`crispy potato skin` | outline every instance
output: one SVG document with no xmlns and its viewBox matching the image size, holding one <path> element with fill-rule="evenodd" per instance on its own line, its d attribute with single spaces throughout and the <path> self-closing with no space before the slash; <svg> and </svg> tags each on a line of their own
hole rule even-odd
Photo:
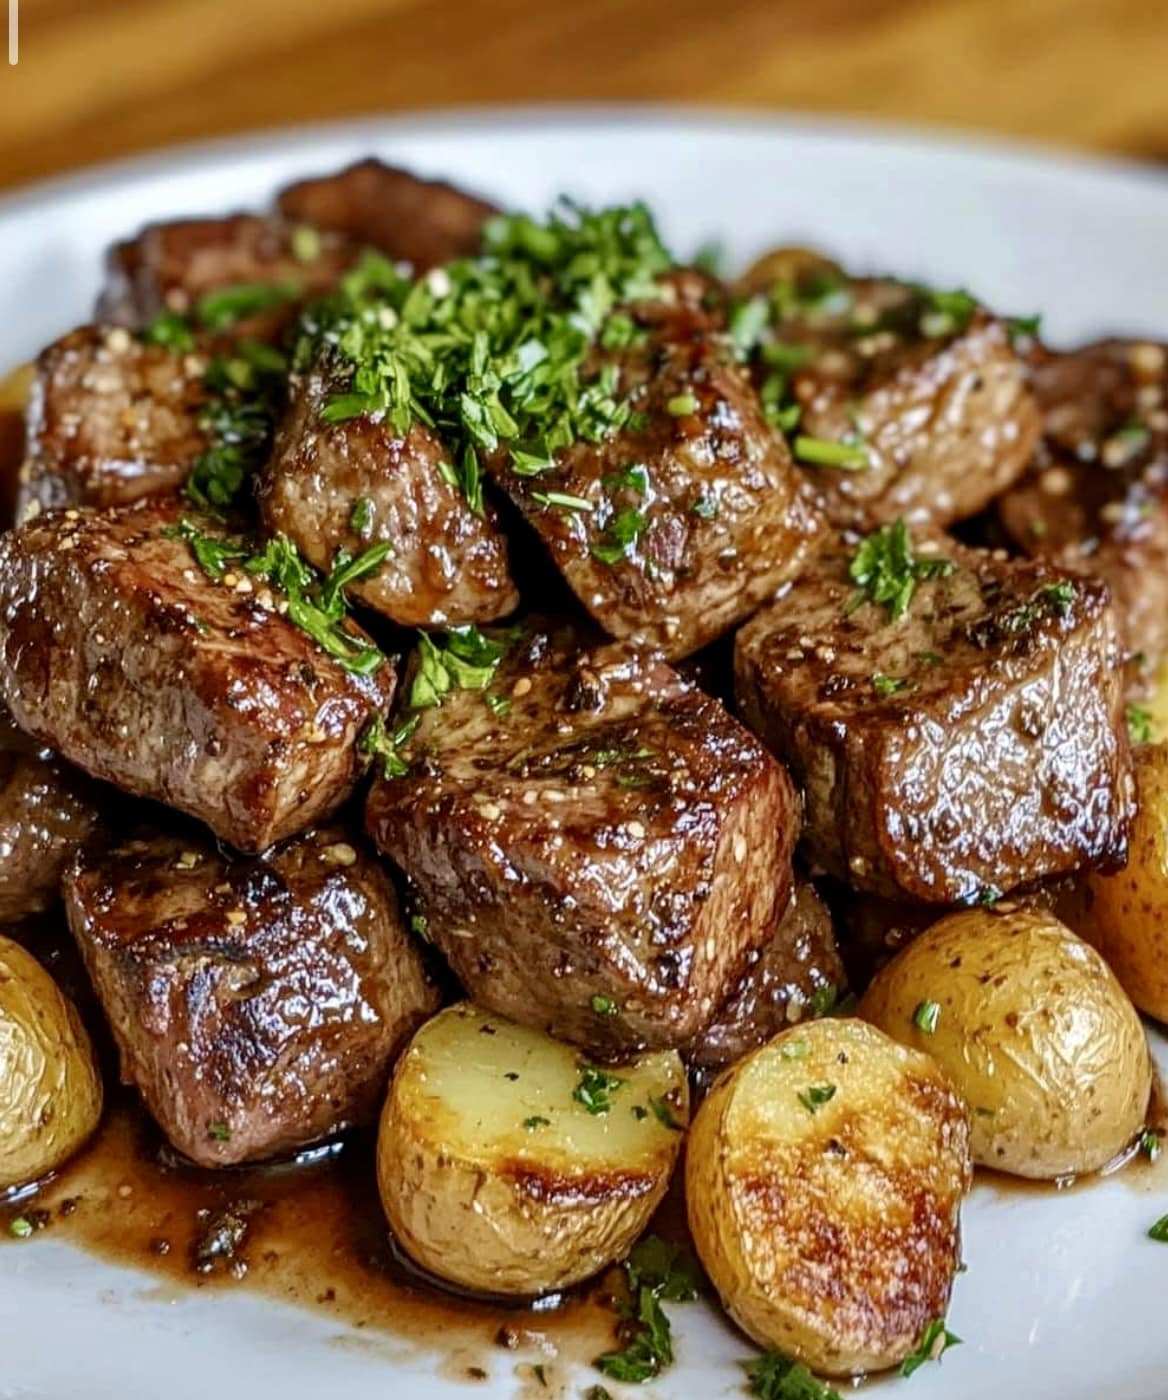
<svg viewBox="0 0 1168 1400">
<path fill-rule="evenodd" d="M 594 1140 L 602 1125 L 571 1097 L 582 1062 L 572 1050 L 537 1032 L 462 1002 L 443 1011 L 418 1033 L 396 1070 L 383 1113 L 378 1145 L 378 1178 L 382 1202 L 395 1239 L 425 1270 L 465 1288 L 485 1293 L 530 1296 L 565 1287 L 593 1275 L 628 1253 L 667 1189 L 683 1136 L 647 1112 L 637 1121 L 629 1111 L 648 1094 L 666 1096 L 680 1129 L 688 1122 L 688 1087 L 676 1052 L 658 1052 L 612 1072 L 631 1077 L 610 1111 L 623 1147 L 596 1152 L 580 1145 L 579 1132 Z M 492 1063 L 497 1056 L 498 1093 L 516 1105 L 502 1132 L 476 1096 L 461 1101 L 442 1062 Z M 524 1082 L 547 1093 L 537 1103 L 523 1100 Z M 540 1108 L 539 1126 L 528 1129 L 523 1115 Z M 520 1080 L 508 1081 L 506 1064 L 522 1065 Z"/>
<path fill-rule="evenodd" d="M 944 1315 L 959 1257 L 959 1211 L 971 1179 L 968 1113 L 946 1077 L 928 1056 L 905 1048 L 859 1020 L 826 1019 L 790 1028 L 722 1075 L 698 1111 L 687 1142 L 686 1193 L 690 1226 L 699 1255 L 729 1314 L 758 1344 L 790 1354 L 824 1375 L 847 1376 L 894 1366 L 912 1351 L 929 1321 Z M 810 1086 L 835 1085 L 831 1099 L 811 1110 L 799 1098 Z"/>
<path fill-rule="evenodd" d="M 1000 913 L 980 908 L 948 916 L 919 936 L 876 976 L 861 1002 L 859 1014 L 904 1044 L 928 1051 L 950 1076 L 973 1110 L 972 1150 L 974 1162 L 1024 1177 L 1043 1179 L 1096 1170 L 1121 1153 L 1143 1126 L 1151 1088 L 1151 1061 L 1138 1014 L 1101 956 L 1050 913 L 1022 910 Z M 940 1005 L 935 1031 L 927 1033 L 913 1021 L 916 1008 L 927 1000 Z"/>
<path fill-rule="evenodd" d="M 1127 867 L 1110 877 L 1092 873 L 1085 878 L 1081 892 L 1082 920 L 1068 913 L 1068 922 L 1100 951 L 1136 1007 L 1160 1021 L 1168 1021 L 1168 743 L 1136 747 L 1135 760 L 1139 808 L 1131 832 Z"/>
<path fill-rule="evenodd" d="M 84 1144 L 96 1127 L 101 1115 L 103 1090 L 90 1042 L 75 1008 L 36 959 L 13 941 L 0 935 L 0 1191 L 37 1180 L 58 1168 Z"/>
</svg>

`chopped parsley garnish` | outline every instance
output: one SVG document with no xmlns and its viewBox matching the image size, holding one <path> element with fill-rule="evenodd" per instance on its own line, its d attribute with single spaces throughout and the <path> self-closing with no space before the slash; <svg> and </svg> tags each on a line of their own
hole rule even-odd
<svg viewBox="0 0 1168 1400">
<path fill-rule="evenodd" d="M 498 666 L 513 638 L 509 635 L 499 639 L 486 635 L 472 624 L 449 629 L 443 634 L 419 632 L 418 637 L 418 664 L 409 695 L 410 709 L 422 709 L 440 705 L 444 697 L 453 690 L 486 690 L 494 679 Z"/>
<path fill-rule="evenodd" d="M 338 556 L 333 570 L 324 580 L 302 559 L 293 543 L 281 534 L 269 538 L 258 553 L 241 537 L 219 537 L 208 534 L 186 518 L 164 532 L 169 537 L 183 539 L 208 577 L 221 582 L 227 578 L 229 567 L 236 567 L 248 575 L 264 579 L 286 596 L 288 619 L 308 635 L 346 670 L 359 675 L 372 675 L 386 659 L 372 642 L 348 629 L 344 586 L 378 568 L 386 555 L 386 549 L 378 545 L 355 559 L 342 552 Z"/>
<path fill-rule="evenodd" d="M 690 512 L 704 520 L 712 520 L 718 516 L 720 508 L 719 500 L 716 496 L 703 494 L 696 499 L 690 506 Z"/>
<path fill-rule="evenodd" d="M 627 558 L 648 525 L 648 518 L 640 511 L 632 507 L 619 510 L 606 525 L 602 540 L 592 546 L 591 552 L 599 561 L 608 565 L 614 565 Z"/>
<path fill-rule="evenodd" d="M 302 289 L 298 283 L 288 281 L 279 283 L 249 283 L 227 286 L 205 294 L 198 302 L 195 309 L 196 318 L 207 330 L 220 331 L 229 329 L 240 322 L 258 314 L 285 305 L 299 297 Z"/>
<path fill-rule="evenodd" d="M 531 496 L 537 503 L 546 507 L 553 507 L 565 510 L 587 513 L 591 513 L 595 508 L 594 504 L 585 498 L 567 493 L 556 491 L 550 491 L 544 492 L 533 489 Z"/>
<path fill-rule="evenodd" d="M 752 1395 L 761 1400 L 841 1400 L 838 1392 L 815 1378 L 805 1366 L 778 1352 L 769 1352 L 756 1359 L 744 1364 Z"/>
<path fill-rule="evenodd" d="M 962 1339 L 947 1330 L 944 1318 L 938 1318 L 929 1323 L 916 1350 L 903 1361 L 899 1373 L 904 1377 L 909 1377 L 926 1362 L 932 1360 L 939 1361 L 944 1352 L 951 1347 L 962 1344 Z"/>
<path fill-rule="evenodd" d="M 728 321 L 729 336 L 737 358 L 741 361 L 749 360 L 758 347 L 769 325 L 770 309 L 767 299 L 760 294 L 732 306 Z"/>
<path fill-rule="evenodd" d="M 354 503 L 350 516 L 350 527 L 354 532 L 363 537 L 367 537 L 372 528 L 374 517 L 374 505 L 371 497 L 360 497 Z"/>
<path fill-rule="evenodd" d="M 970 323 L 977 309 L 977 300 L 965 290 L 945 291 L 921 287 L 916 289 L 925 307 L 920 319 L 920 333 L 929 338 L 955 335 L 965 330 Z"/>
<path fill-rule="evenodd" d="M 1157 1242 L 1161 1242 L 1168 1243 L 1168 1215 L 1164 1215 L 1148 1229 L 1148 1237 Z"/>
<path fill-rule="evenodd" d="M 1127 728 L 1130 739 L 1133 743 L 1140 744 L 1151 742 L 1153 735 L 1151 713 L 1145 708 L 1136 704 L 1129 704 L 1126 709 L 1126 720 Z"/>
<path fill-rule="evenodd" d="M 504 717 L 511 711 L 512 701 L 510 697 L 492 693 L 486 693 L 483 698 L 489 710 L 497 717 Z"/>
<path fill-rule="evenodd" d="M 927 1000 L 919 1003 L 913 1012 L 912 1021 L 923 1033 L 931 1035 L 936 1031 L 941 1011 L 941 1005 L 935 1001 Z"/>
<path fill-rule="evenodd" d="M 881 673 L 875 673 L 872 678 L 872 685 L 878 696 L 885 698 L 898 693 L 910 687 L 912 683 L 908 678 L 887 676 Z"/>
<path fill-rule="evenodd" d="M 801 435 L 795 438 L 793 448 L 796 458 L 804 463 L 854 471 L 865 470 L 870 464 L 868 449 L 861 443 L 847 440 L 838 441 Z"/>
<path fill-rule="evenodd" d="M 606 1376 L 625 1383 L 644 1383 L 659 1375 L 674 1359 L 670 1324 L 661 1302 L 689 1302 L 698 1296 L 700 1275 L 696 1263 L 685 1249 L 654 1236 L 648 1236 L 637 1245 L 624 1267 L 629 1298 L 617 1304 L 621 1319 L 621 1339 L 625 1344 L 622 1350 L 607 1353 L 597 1358 L 594 1364 Z"/>
<path fill-rule="evenodd" d="M 543 1127 L 550 1126 L 550 1119 L 539 1115 L 534 1115 L 523 1120 L 523 1127 L 527 1130 L 531 1131 Z"/>
<path fill-rule="evenodd" d="M 180 352 L 186 352 L 194 349 L 195 343 L 193 332 L 187 319 L 179 313 L 163 309 L 141 332 L 144 341 Z"/>
<path fill-rule="evenodd" d="M 554 468 L 557 454 L 576 441 L 599 443 L 633 421 L 633 410 L 621 394 L 618 364 L 590 368 L 592 347 L 598 343 L 614 349 L 633 342 L 638 329 L 621 307 L 661 295 L 657 279 L 672 264 L 647 211 L 641 204 L 593 211 L 565 202 L 542 223 L 522 215 L 500 216 L 486 224 L 482 255 L 460 260 L 417 280 L 402 276 L 383 258 L 372 254 L 342 281 L 341 291 L 309 308 L 302 318 L 296 362 L 302 368 L 326 350 L 347 375 L 348 383 L 322 410 L 327 422 L 381 413 L 402 436 L 416 423 L 437 427 L 452 450 L 452 474 L 473 508 L 482 512 L 480 455 L 505 451 L 516 474 L 535 475 Z"/>
<path fill-rule="evenodd" d="M 413 933 L 424 940 L 429 941 L 428 920 L 426 916 L 419 914 L 413 914 L 410 918 L 410 927 Z"/>
<path fill-rule="evenodd" d="M 22 1215 L 11 1220 L 8 1227 L 10 1235 L 21 1240 L 30 1237 L 34 1232 L 34 1227 L 31 1221 Z"/>
<path fill-rule="evenodd" d="M 801 1104 L 806 1108 L 809 1113 L 814 1114 L 834 1097 L 837 1091 L 835 1084 L 825 1083 L 810 1086 L 804 1091 L 797 1092 L 797 1096 Z"/>
<path fill-rule="evenodd" d="M 684 1130 L 684 1126 L 676 1117 L 672 1111 L 670 1106 L 664 1097 L 654 1097 L 650 1096 L 649 1101 L 650 1106 L 655 1116 L 662 1125 L 670 1130 L 680 1132 Z"/>
<path fill-rule="evenodd" d="M 819 1018 L 828 1015 L 836 1005 L 839 995 L 839 988 L 834 984 L 827 984 L 816 989 L 810 998 L 808 1005 L 813 1018 Z"/>
<path fill-rule="evenodd" d="M 603 1115 L 610 1111 L 612 1104 L 611 1096 L 627 1084 L 626 1080 L 594 1066 L 587 1066 L 582 1069 L 580 1080 L 573 1092 L 573 1099 L 583 1105 L 589 1113 L 595 1116 Z"/>
<path fill-rule="evenodd" d="M 1009 334 L 1012 342 L 1022 339 L 1036 338 L 1040 335 L 1042 318 L 1041 314 L 1011 318 L 1007 324 Z"/>
<path fill-rule="evenodd" d="M 885 605 L 892 620 L 898 620 L 907 612 L 918 583 L 923 580 L 947 576 L 955 567 L 949 560 L 934 557 L 919 558 L 914 555 L 908 529 L 902 518 L 892 524 L 883 526 L 865 537 L 861 542 L 850 564 L 849 575 L 862 591 L 859 599 Z"/>
<path fill-rule="evenodd" d="M 1139 1151 L 1148 1158 L 1151 1162 L 1155 1162 L 1158 1158 L 1162 1149 L 1160 1135 L 1156 1130 L 1148 1128 L 1142 1133 L 1139 1140 Z"/>
<path fill-rule="evenodd" d="M 391 732 L 387 728 L 384 717 L 379 714 L 372 719 L 359 740 L 358 751 L 372 761 L 380 762 L 382 774 L 386 779 L 407 776 L 410 767 L 398 752 L 415 732 L 421 721 L 421 714 L 414 714 Z"/>
<path fill-rule="evenodd" d="M 208 1137 L 216 1141 L 223 1142 L 230 1141 L 231 1137 L 231 1131 L 227 1124 L 222 1122 L 214 1122 L 209 1125 L 208 1130 Z"/>
<path fill-rule="evenodd" d="M 1028 600 L 1010 607 L 1000 614 L 991 616 L 969 628 L 969 636 L 978 645 L 989 645 L 996 636 L 1020 637 L 1029 632 L 1039 620 L 1045 617 L 1066 617 L 1075 597 L 1076 585 L 1070 579 L 1040 586 Z"/>
<path fill-rule="evenodd" d="M 630 490 L 643 497 L 649 489 L 650 480 L 647 468 L 641 464 L 632 464 L 617 472 L 607 474 L 602 477 L 602 484 L 606 491 Z"/>
<path fill-rule="evenodd" d="M 619 1009 L 615 1000 L 607 996 L 596 994 L 590 998 L 591 1009 L 598 1015 L 607 1016 L 614 1016 L 618 1014 Z"/>
<path fill-rule="evenodd" d="M 184 486 L 185 494 L 196 504 L 216 510 L 231 506 L 239 497 L 249 476 L 263 461 L 269 449 L 278 409 L 284 393 L 287 368 L 285 357 L 268 345 L 244 340 L 229 355 L 213 358 L 203 380 L 211 396 L 199 419 L 199 427 L 207 434 L 210 445 L 196 460 Z"/>
</svg>

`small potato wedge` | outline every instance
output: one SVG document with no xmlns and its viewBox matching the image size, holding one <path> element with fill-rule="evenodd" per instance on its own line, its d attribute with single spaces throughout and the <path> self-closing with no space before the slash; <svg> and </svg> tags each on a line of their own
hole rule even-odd
<svg viewBox="0 0 1168 1400">
<path fill-rule="evenodd" d="M 1168 1022 L 1168 744 L 1139 745 L 1134 753 L 1139 806 L 1130 835 L 1128 864 L 1114 875 L 1089 874 L 1081 883 L 1078 910 L 1067 907 L 1066 918 L 1073 928 L 1097 947 L 1136 1006 L 1157 1020 Z"/>
<path fill-rule="evenodd" d="M 912 942 L 874 978 L 861 1002 L 858 1014 L 901 1042 L 932 1054 L 973 1109 L 972 1149 L 974 1162 L 1025 1177 L 1047 1179 L 1099 1169 L 1125 1149 L 1143 1127 L 1151 1088 L 1151 1062 L 1145 1034 L 1136 1011 L 1101 956 L 1051 914 L 1032 910 L 972 909 L 941 919 Z"/>
<path fill-rule="evenodd" d="M 927 1055 L 906 1049 L 871 1026 L 855 1019 L 823 1019 L 790 1028 L 723 1074 L 697 1112 L 687 1145 L 686 1192 L 690 1228 L 700 1257 L 729 1314 L 758 1343 L 796 1358 L 823 1375 L 845 1376 L 892 1367 L 914 1350 L 929 1323 L 945 1314 L 959 1258 L 959 1206 L 971 1183 L 967 1110 L 942 1072 Z"/>
<path fill-rule="evenodd" d="M 0 1191 L 34 1182 L 57 1169 L 82 1146 L 96 1128 L 102 1109 L 102 1085 L 89 1039 L 74 1007 L 39 962 L 15 942 L 0 935 Z"/>
<path fill-rule="evenodd" d="M 571 1047 L 465 1002 L 445 1009 L 418 1032 L 397 1065 L 381 1121 L 378 1148 L 378 1179 L 384 1209 L 397 1241 L 415 1261 L 435 1275 L 469 1289 L 493 1294 L 538 1295 L 585 1279 L 626 1255 L 667 1189 L 688 1120 L 688 1088 L 681 1061 L 674 1051 L 646 1054 L 626 1065 L 596 1069 Z"/>
</svg>

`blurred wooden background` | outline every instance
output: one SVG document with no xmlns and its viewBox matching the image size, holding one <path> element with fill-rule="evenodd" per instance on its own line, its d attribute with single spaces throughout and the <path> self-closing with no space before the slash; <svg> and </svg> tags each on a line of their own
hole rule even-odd
<svg viewBox="0 0 1168 1400">
<path fill-rule="evenodd" d="M 91 0 L 21 0 L 20 64 L 0 69 L 0 186 L 164 144 L 277 124 L 397 109 L 527 101 L 657 99 L 770 109 L 793 108 L 986 130 L 1168 160 L 1168 3 L 1164 0 L 575 0 Z"/>
</svg>

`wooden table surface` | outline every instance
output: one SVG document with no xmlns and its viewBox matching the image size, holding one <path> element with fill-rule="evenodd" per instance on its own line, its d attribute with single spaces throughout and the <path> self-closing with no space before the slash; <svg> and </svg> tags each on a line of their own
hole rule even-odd
<svg viewBox="0 0 1168 1400">
<path fill-rule="evenodd" d="M 1163 0 L 719 0 L 297 0 L 6 0 L 20 6 L 20 55 L 17 67 L 0 67 L 0 187 L 159 145 L 277 124 L 408 108 L 525 101 L 657 99 L 769 109 L 790 108 L 971 128 L 1168 160 L 1168 4 Z"/>
</svg>

